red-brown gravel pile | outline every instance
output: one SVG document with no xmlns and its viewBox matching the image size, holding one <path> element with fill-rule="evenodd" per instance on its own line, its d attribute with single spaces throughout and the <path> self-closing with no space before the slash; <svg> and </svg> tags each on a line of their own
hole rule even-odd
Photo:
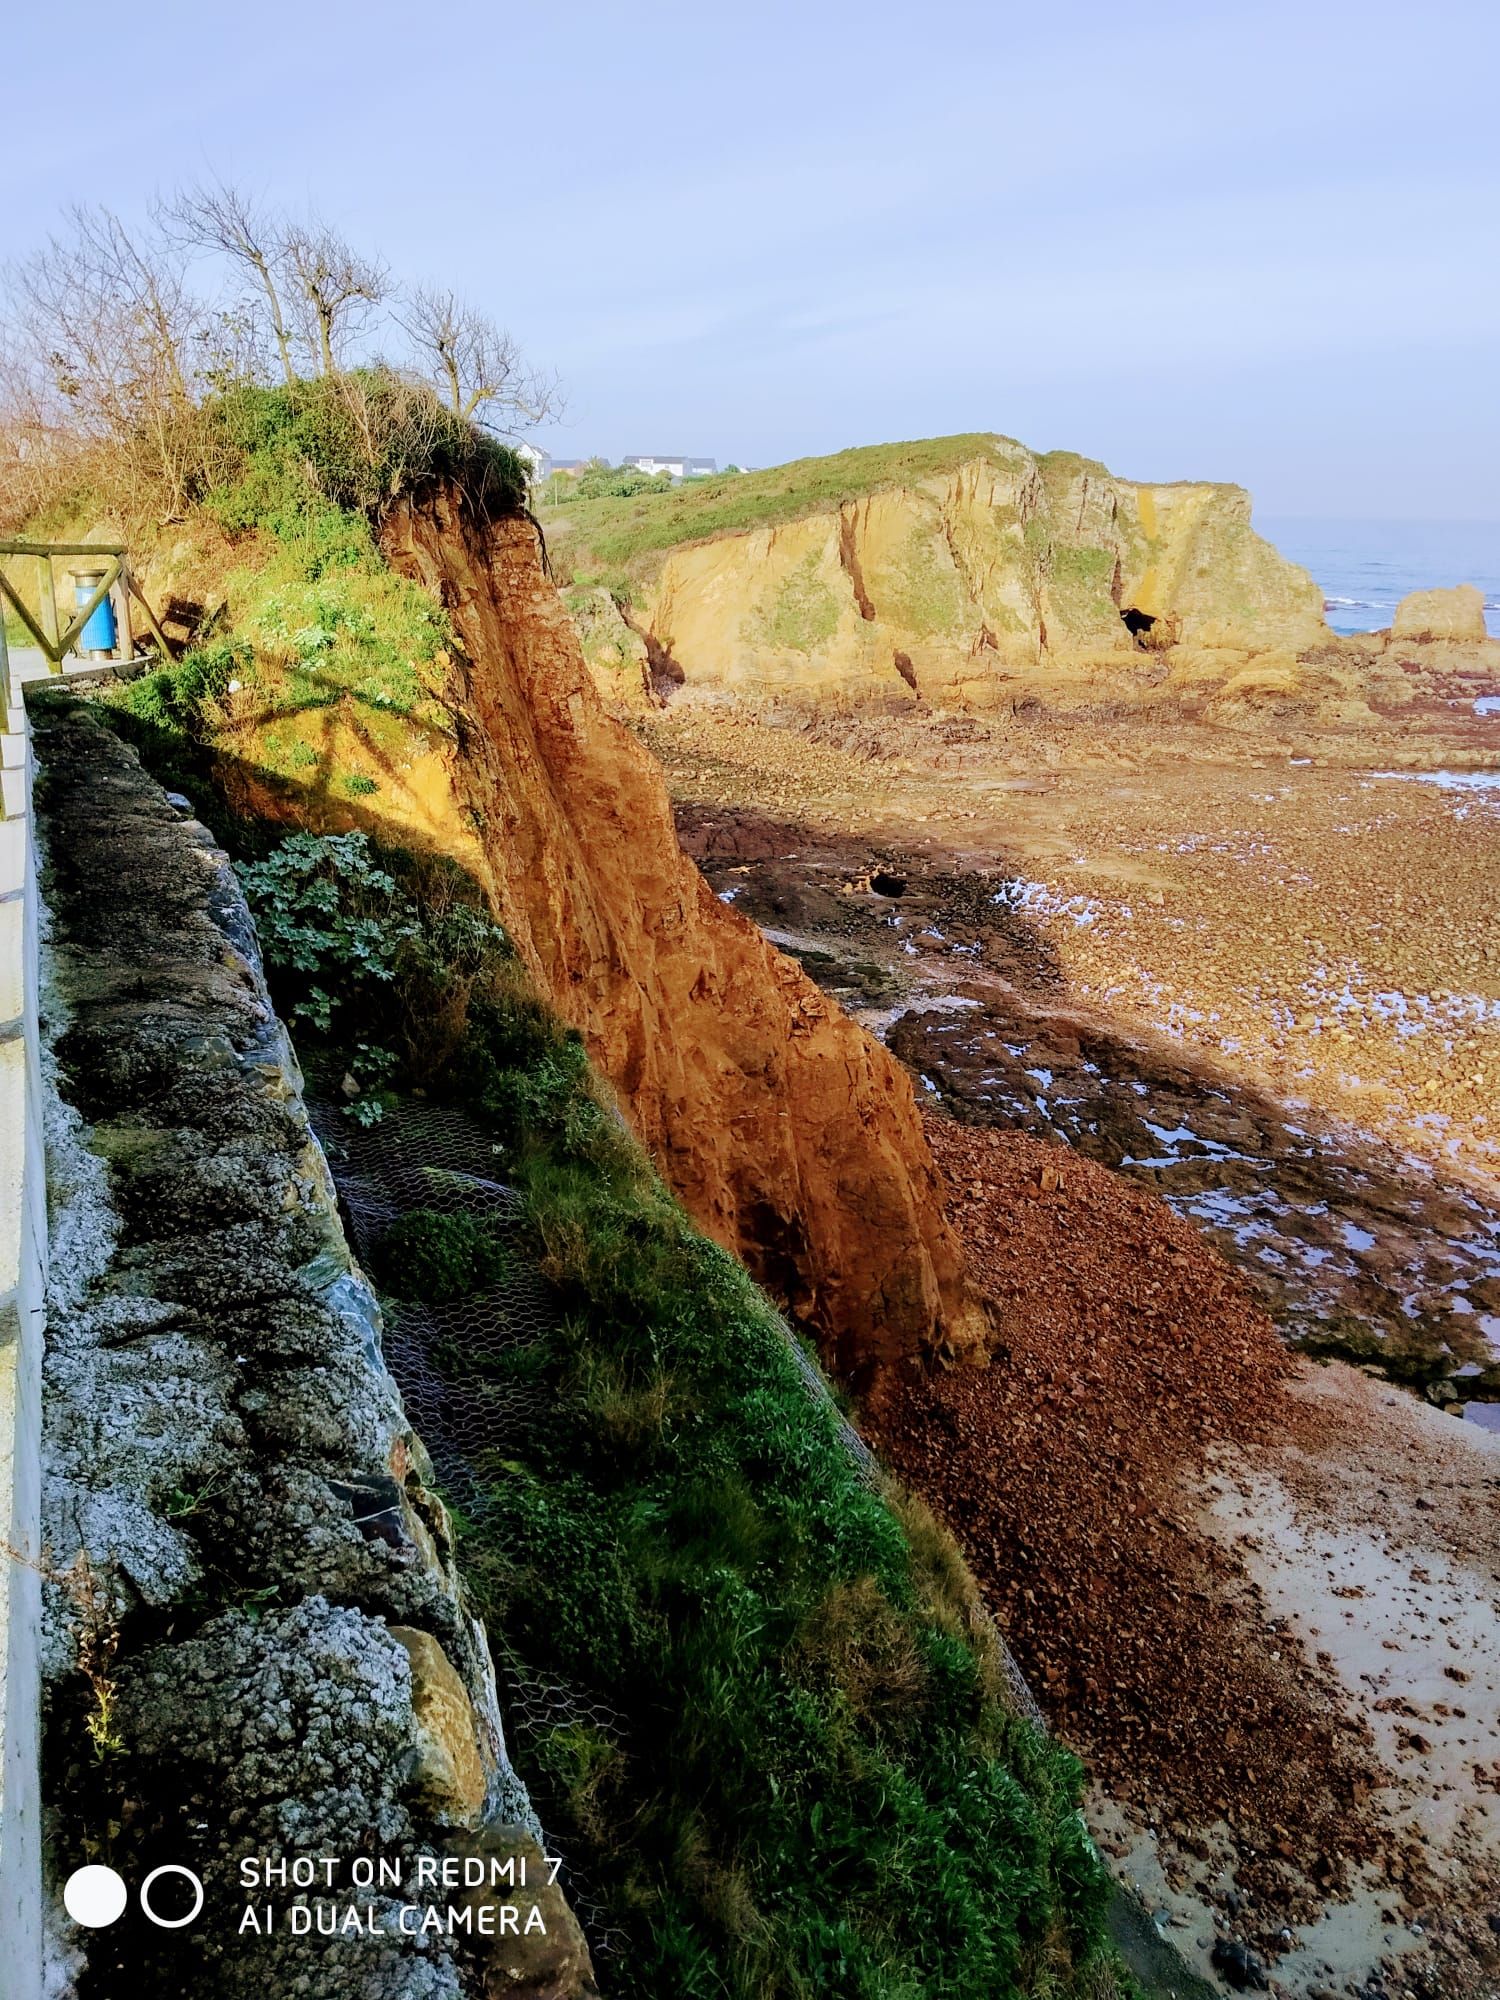
<svg viewBox="0 0 1500 2000">
<path fill-rule="evenodd" d="M 1187 1482 L 1216 1440 L 1249 1442 L 1279 1429 L 1288 1360 L 1271 1324 L 1217 1253 L 1153 1194 L 1076 1155 L 1018 1133 L 970 1129 L 934 1115 L 928 1129 L 976 1279 L 996 1299 L 1005 1342 L 992 1367 L 903 1379 L 884 1388 L 872 1424 L 891 1463 L 950 1522 L 1059 1732 L 1083 1748 L 1110 1793 L 1158 1811 L 1186 1851 L 1202 1850 L 1195 1830 L 1225 1819 L 1241 1858 L 1240 1876 L 1292 1914 L 1307 1902 L 1303 1878 L 1331 1887 L 1343 1881 L 1343 1860 L 1369 1850 L 1361 1805 L 1372 1780 L 1357 1735 L 1336 1713 L 1333 1692 L 1316 1665 L 1267 1627 L 1249 1585 L 1191 1524 Z"/>
</svg>

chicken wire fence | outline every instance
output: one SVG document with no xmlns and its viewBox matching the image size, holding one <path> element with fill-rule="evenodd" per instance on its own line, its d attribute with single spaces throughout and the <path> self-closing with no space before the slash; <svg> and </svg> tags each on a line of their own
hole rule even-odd
<svg viewBox="0 0 1500 2000">
<path fill-rule="evenodd" d="M 463 1365 L 466 1356 L 520 1354 L 560 1324 L 559 1301 L 536 1264 L 522 1196 L 497 1176 L 503 1151 L 485 1126 L 456 1106 L 404 1096 L 369 1127 L 348 1118 L 329 1077 L 309 1078 L 309 1118 L 328 1159 L 356 1255 L 367 1272 L 380 1269 L 382 1240 L 395 1223 L 416 1212 L 482 1217 L 507 1254 L 493 1283 L 453 1301 L 407 1301 L 381 1294 L 384 1357 L 449 1506 L 478 1525 L 494 1510 L 483 1468 L 523 1445 L 551 1416 L 551 1393 L 516 1370 L 482 1374 Z M 614 1737 L 621 1720 L 601 1702 L 535 1674 L 505 1648 L 503 1633 L 491 1635 L 506 1717 L 522 1740 L 538 1741 L 556 1727 L 580 1724 Z M 841 1443 L 863 1484 L 874 1490 L 882 1483 L 879 1465 L 867 1444 L 838 1410 L 822 1374 L 779 1314 L 780 1329 L 810 1396 L 833 1416 Z M 1045 1731 L 1045 1718 L 1002 1635 L 989 1623 L 1013 1703 L 1019 1712 Z M 615 1939 L 595 1926 L 596 1948 L 608 1949 Z"/>
</svg>

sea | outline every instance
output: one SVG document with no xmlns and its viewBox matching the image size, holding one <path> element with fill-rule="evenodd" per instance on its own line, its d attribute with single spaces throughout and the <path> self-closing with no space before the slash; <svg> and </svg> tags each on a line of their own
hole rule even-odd
<svg viewBox="0 0 1500 2000">
<path fill-rule="evenodd" d="M 1257 516 L 1253 525 L 1289 559 L 1307 569 L 1323 588 L 1327 621 L 1336 632 L 1349 633 L 1387 628 L 1400 598 L 1413 590 L 1471 582 L 1484 593 L 1487 626 L 1492 637 L 1500 637 L 1500 522 L 1355 520 Z"/>
</svg>

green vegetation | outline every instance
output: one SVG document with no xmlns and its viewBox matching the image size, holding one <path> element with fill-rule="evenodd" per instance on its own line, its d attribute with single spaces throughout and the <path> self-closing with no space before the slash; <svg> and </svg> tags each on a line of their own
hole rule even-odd
<svg viewBox="0 0 1500 2000">
<path fill-rule="evenodd" d="M 919 527 L 908 535 L 893 566 L 870 580 L 890 618 L 919 637 L 951 636 L 963 617 L 965 601 L 963 584 L 944 545 Z"/>
<path fill-rule="evenodd" d="M 337 709 L 349 717 L 376 756 L 398 758 L 450 727 L 440 691 L 452 635 L 446 616 L 419 585 L 396 576 L 383 559 L 374 530 L 379 511 L 395 494 L 438 476 L 457 481 L 476 510 L 505 511 L 524 503 L 525 468 L 515 453 L 452 415 L 427 391 L 374 371 L 268 388 L 241 386 L 205 405 L 195 419 L 215 433 L 192 526 L 227 534 L 235 556 L 224 579 L 225 609 L 179 662 L 163 665 L 113 695 L 136 742 L 148 743 L 169 781 L 202 800 L 208 749 L 247 717 L 258 734 L 254 760 L 276 776 L 306 780 L 320 767 L 317 752 L 294 732 L 297 718 Z M 373 776 L 347 774 L 339 789 L 351 798 L 369 797 L 378 787 Z"/>
<path fill-rule="evenodd" d="M 356 1081 L 383 1086 L 394 1064 L 384 1056 L 387 1045 L 403 1050 L 410 1074 L 446 1059 L 466 1028 L 472 994 L 510 969 L 510 943 L 457 866 L 438 858 L 382 853 L 363 832 L 338 835 L 293 834 L 278 840 L 263 857 L 237 864 L 283 1012 L 340 1048 Z"/>
<path fill-rule="evenodd" d="M 438 937 L 415 881 L 357 837 L 292 836 L 244 871 L 280 1003 L 305 1021 L 342 1068 L 353 1025 L 415 1051 L 398 1082 L 453 1101 L 488 1127 L 505 1178 L 523 1194 L 529 1251 L 555 1290 L 557 1318 L 522 1344 L 487 1336 L 482 1316 L 432 1357 L 476 1416 L 470 1463 L 484 1496 L 460 1524 L 460 1555 L 513 1699 L 512 1751 L 582 1890 L 623 1947 L 607 1968 L 612 1993 L 689 2000 L 838 1994 L 846 2000 L 961 2000 L 980 1994 L 1047 1999 L 1118 1992 L 1101 1939 L 1105 1881 L 1078 1814 L 1079 1767 L 1010 1710 L 994 1641 L 954 1545 L 923 1510 L 895 1493 L 870 1491 L 840 1444 L 832 1407 L 811 1397 L 779 1321 L 741 1266 L 689 1224 L 596 1083 L 581 1042 L 532 994 L 491 928 L 455 959 L 443 1032 L 416 1038 L 435 1010 Z M 444 1214 L 434 1198 L 387 1232 L 376 1274 L 391 1295 L 451 1301 L 502 1280 L 506 1254 L 483 1219 Z M 521 1393 L 526 1422 L 504 1421 Z"/>
<path fill-rule="evenodd" d="M 1048 603 L 1054 617 L 1067 629 L 1081 633 L 1111 629 L 1118 614 L 1111 593 L 1115 561 L 1113 549 L 1050 544 L 1048 552 Z"/>
<path fill-rule="evenodd" d="M 375 1277 L 383 1289 L 395 1298 L 432 1303 L 444 1303 L 495 1287 L 514 1267 L 514 1257 L 489 1221 L 482 1217 L 423 1209 L 411 1211 L 393 1224 L 382 1239 Z"/>
<path fill-rule="evenodd" d="M 751 637 L 769 645 L 809 653 L 836 632 L 840 608 L 836 597 L 819 574 L 819 556 L 814 549 L 790 573 L 769 614 L 760 619 L 762 630 Z"/>
<path fill-rule="evenodd" d="M 379 507 L 405 488 L 440 475 L 456 480 L 483 506 L 500 512 L 523 503 L 525 470 L 514 453 L 451 416 L 431 395 L 377 374 L 232 391 L 203 413 L 220 426 L 227 450 L 222 473 L 202 496 L 202 511 L 244 549 L 248 560 L 231 571 L 226 586 L 239 666 L 248 673 L 252 659 L 280 669 L 279 705 L 295 710 L 332 704 L 347 695 L 367 707 L 415 715 L 431 692 L 431 671 L 452 634 L 426 592 L 391 573 L 376 545 L 373 522 Z M 136 714 L 156 707 L 163 674 L 195 686 L 167 697 L 184 728 L 203 708 L 202 672 L 198 654 L 213 654 L 220 640 L 127 692 L 126 707 Z"/>
<path fill-rule="evenodd" d="M 941 475 L 970 460 L 985 458 L 1010 441 L 988 432 L 853 449 L 824 457 L 804 459 L 755 473 L 726 473 L 635 496 L 570 499 L 565 505 L 569 551 L 603 569 L 639 572 L 642 560 L 687 542 L 772 526 L 860 499 L 870 493 Z"/>
<path fill-rule="evenodd" d="M 500 513 L 525 503 L 527 471 L 517 452 L 450 412 L 431 391 L 376 367 L 269 387 L 240 385 L 204 406 L 203 419 L 217 431 L 227 474 L 207 481 L 206 503 L 232 533 L 265 528 L 282 539 L 294 539 L 303 529 L 310 495 L 342 511 L 372 517 L 397 494 L 442 476 L 460 484 L 483 512 Z"/>
</svg>

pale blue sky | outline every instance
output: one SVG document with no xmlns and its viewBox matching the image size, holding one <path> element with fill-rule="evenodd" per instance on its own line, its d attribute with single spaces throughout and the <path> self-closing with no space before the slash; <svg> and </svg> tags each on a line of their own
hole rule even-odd
<svg viewBox="0 0 1500 2000">
<path fill-rule="evenodd" d="M 35 11 L 8 26 L 0 161 L 5 255 L 28 249 L 64 199 L 107 200 L 131 218 L 158 188 L 211 171 L 323 212 L 402 271 L 457 283 L 568 381 L 570 423 L 542 437 L 560 455 L 671 449 L 760 464 L 851 444 L 985 427 L 1085 452 L 1134 477 L 1232 477 L 1250 486 L 1264 512 L 1500 519 L 1500 7 L 1477 0 L 1229 0 L 1229 4 L 800 0 L 633 5 L 261 0 L 253 9 L 150 2 L 127 13 L 84 0 L 60 18 Z M 81 48 L 92 45 L 91 129 L 59 111 Z"/>
</svg>

